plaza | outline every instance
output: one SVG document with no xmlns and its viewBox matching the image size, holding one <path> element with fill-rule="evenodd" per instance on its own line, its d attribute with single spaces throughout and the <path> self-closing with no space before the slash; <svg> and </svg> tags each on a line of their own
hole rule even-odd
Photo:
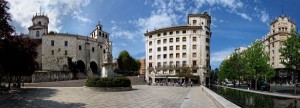
<svg viewBox="0 0 300 108">
<path fill-rule="evenodd" d="M 21 107 L 44 108 L 52 107 L 61 108 L 75 108 L 81 107 L 94 108 L 197 108 L 201 107 L 206 108 L 215 108 L 217 107 L 209 97 L 201 90 L 201 86 L 185 87 L 156 86 L 140 85 L 132 85 L 133 91 L 115 92 L 102 92 L 85 87 L 84 86 L 83 80 L 71 80 L 73 81 L 50 82 L 30 84 L 25 84 L 25 87 L 12 94 L 5 99 L 0 99 L 0 108 L 8 108 L 12 107 L 16 108 Z"/>
</svg>

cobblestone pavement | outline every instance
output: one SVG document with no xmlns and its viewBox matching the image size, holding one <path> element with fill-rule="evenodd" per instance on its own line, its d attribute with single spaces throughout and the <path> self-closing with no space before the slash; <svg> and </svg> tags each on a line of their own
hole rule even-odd
<svg viewBox="0 0 300 108">
<path fill-rule="evenodd" d="M 86 87 L 26 87 L 22 89 L 20 93 L 15 94 L 10 98 L 5 100 L 0 103 L 0 108 L 20 108 L 18 107 L 27 108 L 53 108 L 51 107 L 60 108 L 68 108 L 72 107 L 79 108 L 77 107 L 100 108 L 181 108 L 214 108 L 216 107 L 206 94 L 205 95 L 199 86 L 183 88 L 185 87 L 175 87 L 157 86 L 138 85 L 134 86 L 132 91 L 114 92 L 104 92 L 96 91 Z"/>
</svg>

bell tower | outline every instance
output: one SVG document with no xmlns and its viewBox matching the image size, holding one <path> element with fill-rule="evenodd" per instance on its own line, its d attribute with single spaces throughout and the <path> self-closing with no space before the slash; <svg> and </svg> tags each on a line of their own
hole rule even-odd
<svg viewBox="0 0 300 108">
<path fill-rule="evenodd" d="M 48 32 L 48 30 L 49 18 L 45 15 L 40 13 L 35 15 L 34 15 L 32 19 L 32 25 L 28 28 L 29 32 L 29 37 L 33 38 L 34 39 L 41 39 L 44 34 L 45 36 Z"/>
</svg>

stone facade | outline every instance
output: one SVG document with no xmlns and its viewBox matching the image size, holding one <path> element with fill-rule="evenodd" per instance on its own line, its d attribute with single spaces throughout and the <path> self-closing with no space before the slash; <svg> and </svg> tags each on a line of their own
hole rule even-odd
<svg viewBox="0 0 300 108">
<path fill-rule="evenodd" d="M 80 68 L 79 71 L 86 74 L 92 73 L 100 75 L 102 66 L 104 61 L 105 55 L 111 58 L 112 56 L 112 44 L 109 38 L 109 33 L 102 30 L 103 26 L 99 23 L 96 27 L 90 34 L 89 36 L 84 36 L 66 33 L 48 32 L 48 28 L 49 20 L 47 16 L 38 14 L 32 18 L 33 25 L 28 28 L 29 32 L 29 37 L 38 41 L 39 45 L 36 49 L 37 49 L 38 54 L 37 58 L 38 66 L 37 66 L 39 70 L 60 71 L 68 71 L 68 63 L 67 58 L 70 57 L 72 58 L 72 61 L 77 62 L 78 67 Z M 110 63 L 111 61 L 105 61 Z"/>
<path fill-rule="evenodd" d="M 145 33 L 146 59 L 146 79 L 148 83 L 151 79 L 154 83 L 156 78 L 166 78 L 162 76 L 171 75 L 175 75 L 180 71 L 181 67 L 191 67 L 192 73 L 193 74 L 200 77 L 198 82 L 203 84 L 208 83 L 209 74 L 210 66 L 210 40 L 211 34 L 210 30 L 211 18 L 206 12 L 202 14 L 188 14 L 187 26 L 176 26 L 164 28 L 159 29 Z"/>
</svg>

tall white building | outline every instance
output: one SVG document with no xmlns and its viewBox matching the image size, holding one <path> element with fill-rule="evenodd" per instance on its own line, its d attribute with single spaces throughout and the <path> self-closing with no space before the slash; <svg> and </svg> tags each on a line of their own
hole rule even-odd
<svg viewBox="0 0 300 108">
<path fill-rule="evenodd" d="M 112 62 L 112 44 L 109 38 L 109 33 L 103 31 L 103 27 L 100 23 L 96 25 L 95 29 L 87 36 L 83 36 L 75 34 L 65 33 L 48 32 L 49 19 L 46 15 L 40 14 L 36 14 L 32 19 L 32 26 L 28 27 L 29 32 L 28 36 L 33 39 L 38 43 L 37 49 L 38 55 L 36 60 L 38 64 L 36 66 L 38 70 L 59 71 L 64 71 L 68 70 L 68 63 L 67 58 L 70 57 L 76 62 L 80 72 L 90 75 L 94 74 L 99 75 L 101 74 L 101 70 L 103 63 L 107 63 Z"/>
<path fill-rule="evenodd" d="M 200 78 L 194 79 L 195 83 L 208 84 L 209 80 L 210 60 L 210 40 L 211 34 L 210 30 L 211 18 L 206 12 L 202 14 L 188 14 L 187 25 L 183 26 L 175 26 L 163 28 L 148 32 L 148 30 L 145 34 L 146 44 L 146 81 L 149 82 L 149 81 L 154 82 L 161 81 L 163 80 L 169 82 L 173 79 L 180 79 L 174 76 L 184 67 L 190 67 L 194 75 L 198 76 Z"/>
</svg>

